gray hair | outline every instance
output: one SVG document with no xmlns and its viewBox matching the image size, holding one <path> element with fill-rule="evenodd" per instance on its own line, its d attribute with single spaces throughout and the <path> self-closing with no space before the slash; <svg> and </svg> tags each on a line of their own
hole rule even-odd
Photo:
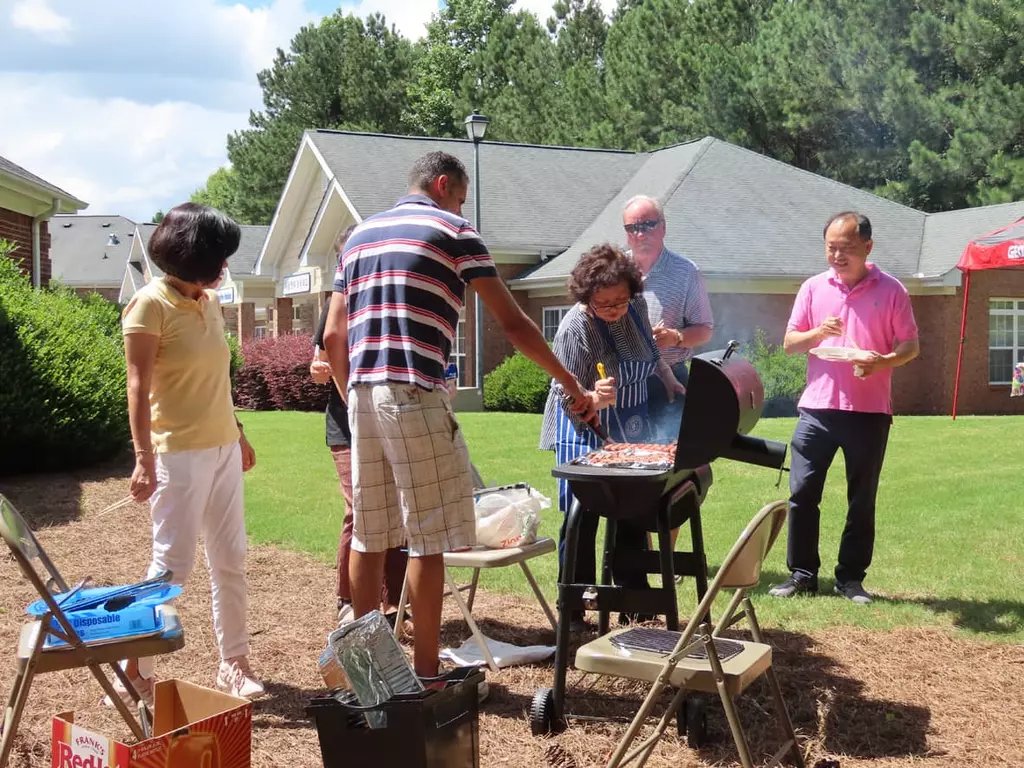
<svg viewBox="0 0 1024 768">
<path fill-rule="evenodd" d="M 645 202 L 651 204 L 657 212 L 660 218 L 664 219 L 664 209 L 662 203 L 657 199 L 647 195 L 636 195 L 628 200 L 623 207 L 623 212 L 625 212 L 628 208 L 637 203 Z"/>
</svg>

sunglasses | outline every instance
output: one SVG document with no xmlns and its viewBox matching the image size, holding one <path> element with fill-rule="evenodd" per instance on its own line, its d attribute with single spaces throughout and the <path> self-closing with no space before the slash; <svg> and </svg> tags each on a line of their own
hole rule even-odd
<svg viewBox="0 0 1024 768">
<path fill-rule="evenodd" d="M 625 224 L 624 228 L 627 233 L 636 235 L 654 230 L 661 222 L 660 218 L 658 219 L 645 220 L 629 224 Z"/>
</svg>

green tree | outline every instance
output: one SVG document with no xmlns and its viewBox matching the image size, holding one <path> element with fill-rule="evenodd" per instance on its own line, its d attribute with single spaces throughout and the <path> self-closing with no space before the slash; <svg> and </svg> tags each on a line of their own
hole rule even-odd
<svg viewBox="0 0 1024 768">
<path fill-rule="evenodd" d="M 152 223 L 159 223 L 163 220 L 164 216 L 164 212 L 161 210 L 157 210 L 152 218 Z"/>
<path fill-rule="evenodd" d="M 441 137 L 453 137 L 465 135 L 462 123 L 460 92 L 468 74 L 472 83 L 484 79 L 487 73 L 481 69 L 483 61 L 475 55 L 482 50 L 492 26 L 507 15 L 514 0 L 449 0 L 427 26 L 426 41 L 420 46 L 415 73 L 407 89 L 408 103 L 405 119 L 415 133 Z"/>
<path fill-rule="evenodd" d="M 233 206 L 228 212 L 242 222 L 268 223 L 275 209 L 304 130 L 326 128 L 403 133 L 406 129 L 403 119 L 405 95 L 414 65 L 414 47 L 387 24 L 383 16 L 375 13 L 364 20 L 338 11 L 317 25 L 304 26 L 293 39 L 288 52 L 279 49 L 273 65 L 257 76 L 263 92 L 264 111 L 250 114 L 250 128 L 233 134 L 228 139 L 228 154 L 235 174 L 228 187 Z"/>
<path fill-rule="evenodd" d="M 205 185 L 195 190 L 190 197 L 191 202 L 212 207 L 235 217 L 238 208 L 237 195 L 237 173 L 233 168 L 221 167 L 212 173 L 208 178 Z M 253 223 L 248 221 L 243 221 L 239 223 Z"/>
</svg>

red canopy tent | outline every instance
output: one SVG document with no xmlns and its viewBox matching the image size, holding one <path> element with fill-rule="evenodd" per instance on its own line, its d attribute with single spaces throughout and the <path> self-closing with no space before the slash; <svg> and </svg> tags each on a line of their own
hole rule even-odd
<svg viewBox="0 0 1024 768">
<path fill-rule="evenodd" d="M 1024 217 L 1013 223 L 969 242 L 956 266 L 965 274 L 963 305 L 960 338 L 955 383 L 952 416 L 956 419 L 958 393 L 965 338 L 966 315 L 971 273 L 976 270 L 1020 267 L 1024 267 Z"/>
</svg>

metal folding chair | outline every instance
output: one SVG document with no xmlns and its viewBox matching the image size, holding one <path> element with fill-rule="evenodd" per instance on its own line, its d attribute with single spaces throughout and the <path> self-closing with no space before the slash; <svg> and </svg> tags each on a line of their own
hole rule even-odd
<svg viewBox="0 0 1024 768">
<path fill-rule="evenodd" d="M 19 567 L 46 604 L 47 610 L 38 619 L 25 624 L 21 632 L 17 652 L 17 672 L 0 724 L 0 768 L 6 766 L 31 686 L 36 675 L 79 668 L 89 668 L 136 738 L 144 740 L 153 716 L 118 663 L 123 659 L 155 656 L 179 650 L 184 644 L 184 635 L 176 611 L 169 605 L 161 606 L 164 628 L 161 634 L 127 639 L 82 641 L 60 604 L 90 581 L 88 577 L 71 589 L 63 579 L 29 527 L 11 503 L 0 494 L 0 533 Z M 138 707 L 139 718 L 132 712 L 116 691 L 102 666 L 108 664 Z M 62 645 L 46 646 L 50 637 L 62 641 Z"/>
<path fill-rule="evenodd" d="M 750 750 L 733 700 L 763 674 L 767 679 L 785 740 L 768 766 L 779 766 L 788 753 L 799 768 L 805 764 L 772 664 L 772 648 L 765 641 L 747 592 L 760 581 L 762 563 L 786 521 L 787 503 L 779 500 L 761 509 L 742 532 L 682 633 L 645 629 L 640 631 L 628 629 L 615 631 L 579 648 L 575 663 L 580 670 L 654 683 L 647 696 L 606 766 L 616 768 L 637 761 L 638 768 L 645 764 L 674 716 L 680 722 L 678 713 L 689 690 L 719 694 L 743 768 L 753 768 Z M 678 689 L 651 737 L 628 752 L 664 689 L 670 687 Z M 720 589 L 735 590 L 727 608 L 712 632 L 709 623 L 697 624 L 712 605 Z M 754 642 L 721 639 L 720 633 L 744 619 L 748 621 Z M 705 727 L 704 722 L 693 723 L 693 715 L 704 711 L 696 709 L 686 714 L 687 732 Z"/>
</svg>

